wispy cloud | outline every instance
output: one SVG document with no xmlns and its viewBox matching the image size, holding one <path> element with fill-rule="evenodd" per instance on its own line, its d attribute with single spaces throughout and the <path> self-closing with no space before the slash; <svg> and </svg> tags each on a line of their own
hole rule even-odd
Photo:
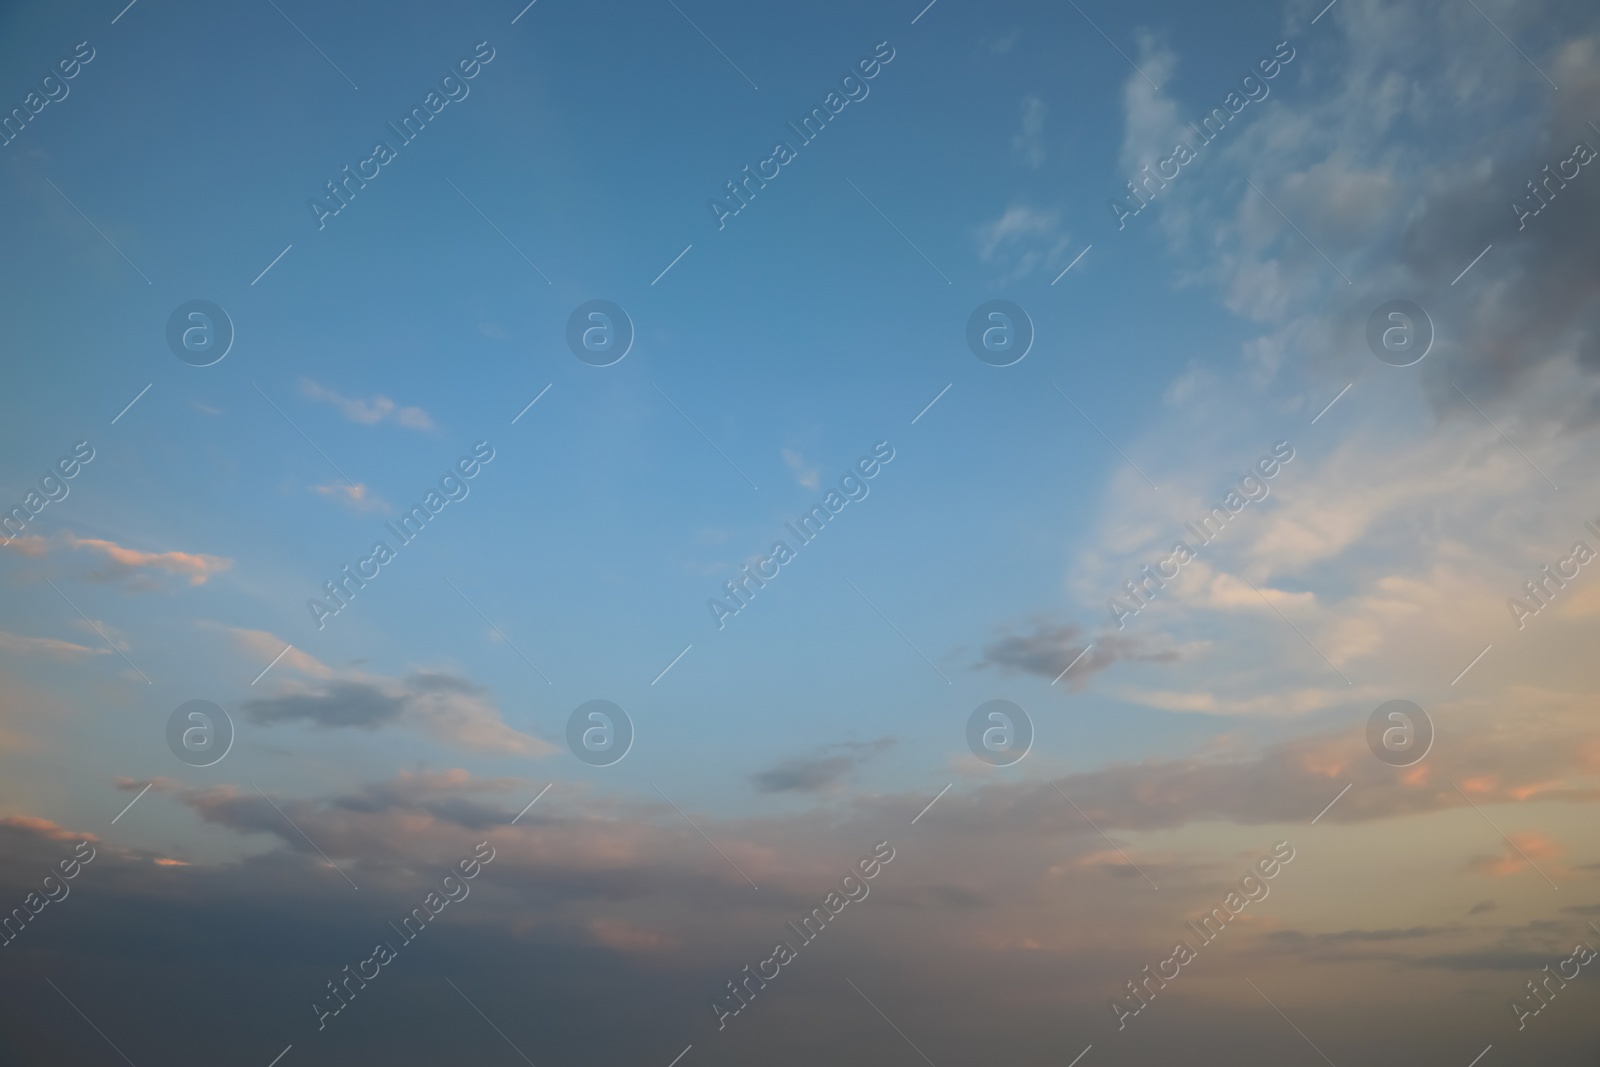
<svg viewBox="0 0 1600 1067">
<path fill-rule="evenodd" d="M 349 484 L 340 481 L 311 487 L 316 494 L 334 499 L 357 512 L 364 513 L 376 511 L 386 513 L 391 511 L 390 505 L 380 497 L 370 491 L 365 483 Z"/>
<path fill-rule="evenodd" d="M 300 385 L 301 393 L 305 398 L 328 403 L 338 407 L 347 419 L 365 425 L 374 425 L 388 420 L 405 428 L 426 431 L 434 428 L 435 422 L 422 408 L 413 406 L 399 406 L 390 398 L 380 394 L 367 399 L 346 396 L 309 378 L 302 378 Z"/>
<path fill-rule="evenodd" d="M 797 451 L 785 448 L 781 450 L 783 458 L 799 485 L 808 489 L 816 489 L 820 483 L 820 471 L 816 466 L 808 463 L 803 455 Z"/>
<path fill-rule="evenodd" d="M 202 620 L 201 626 L 222 631 L 228 634 L 233 644 L 245 657 L 249 664 L 259 663 L 263 665 L 274 660 L 291 643 L 268 631 L 237 628 L 220 623 Z M 314 678 L 323 679 L 333 678 L 335 672 L 331 667 L 301 649 L 291 647 L 276 664 L 276 670 L 289 669 Z"/>
<path fill-rule="evenodd" d="M 821 793 L 836 790 L 861 763 L 894 745 L 892 739 L 884 738 L 873 742 L 857 743 L 840 743 L 826 746 L 811 755 L 787 758 L 769 769 L 752 775 L 751 780 L 759 791 L 766 793 L 792 792 Z"/>
<path fill-rule="evenodd" d="M 72 547 L 100 553 L 110 565 L 100 576 L 111 580 L 139 570 L 157 570 L 188 578 L 190 585 L 201 585 L 217 574 L 230 569 L 234 563 L 233 559 L 205 554 L 176 551 L 162 552 L 149 552 L 128 548 L 109 540 L 77 538 L 69 533 L 65 538 Z"/>
<path fill-rule="evenodd" d="M 1070 245 L 1070 235 L 1065 232 L 1059 212 L 1018 202 L 1008 206 L 998 218 L 978 226 L 974 232 L 980 262 L 1000 268 L 1004 281 L 1015 281 L 1067 263 L 1066 254 Z"/>
<path fill-rule="evenodd" d="M 25 636 L 0 630 L 0 652 L 24 656 L 40 656 L 60 660 L 72 659 L 91 655 L 110 654 L 110 649 L 89 647 L 64 640 Z"/>
<path fill-rule="evenodd" d="M 1022 99 L 1020 106 L 1021 116 L 1020 131 L 1012 136 L 1012 149 L 1028 166 L 1037 169 L 1045 159 L 1044 128 L 1047 110 L 1042 100 L 1036 95 L 1029 94 Z"/>
</svg>

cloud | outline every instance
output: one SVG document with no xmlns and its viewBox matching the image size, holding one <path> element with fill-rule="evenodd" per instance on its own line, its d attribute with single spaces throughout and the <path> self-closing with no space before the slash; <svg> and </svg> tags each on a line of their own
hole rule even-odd
<svg viewBox="0 0 1600 1067">
<path fill-rule="evenodd" d="M 84 841 L 97 842 L 101 839 L 92 833 L 71 831 L 47 818 L 20 815 L 0 817 L 0 828 L 16 837 L 33 836 L 54 842 L 71 841 Z"/>
<path fill-rule="evenodd" d="M 334 670 L 308 653 L 270 632 L 233 627 L 202 619 L 201 626 L 222 631 L 229 635 L 235 648 L 241 652 L 250 663 L 258 663 L 263 667 L 276 661 L 275 670 L 287 668 L 315 678 L 326 679 L 333 677 Z"/>
<path fill-rule="evenodd" d="M 132 645 L 124 632 L 104 620 L 95 619 L 75 618 L 70 623 L 86 636 L 92 635 L 97 639 L 108 643 L 116 650 L 125 653 L 132 651 Z"/>
<path fill-rule="evenodd" d="M 974 231 L 980 263 L 996 265 L 1002 270 L 1005 281 L 1016 281 L 1066 262 L 1065 255 L 1070 244 L 1070 237 L 1062 228 L 1060 212 L 1015 202 L 993 221 L 979 225 Z"/>
<path fill-rule="evenodd" d="M 1029 166 L 1036 169 L 1043 163 L 1045 152 L 1043 138 L 1043 132 L 1046 113 L 1046 106 L 1038 96 L 1030 94 L 1022 99 L 1020 106 L 1021 116 L 1021 130 L 1012 137 L 1012 150 Z"/>
<path fill-rule="evenodd" d="M 805 948 L 837 975 L 870 964 L 876 983 L 899 992 L 920 1042 L 954 1047 L 977 1011 L 1020 1049 L 1044 1043 L 1063 1026 L 1109 1032 L 1105 1000 L 1186 932 L 1180 919 L 1217 903 L 1245 862 L 1264 850 L 1268 832 L 1113 835 L 1162 888 L 1155 894 L 1109 856 L 1104 840 L 1044 782 L 1014 779 L 955 791 L 911 831 L 903 828 L 933 793 L 867 794 L 851 805 L 764 817 L 695 811 L 693 827 L 666 803 L 642 802 L 562 780 L 514 827 L 509 821 L 543 784 L 453 770 L 413 772 L 306 796 L 269 788 L 271 803 L 248 787 L 173 787 L 180 808 L 245 845 L 211 856 L 137 852 L 100 846 L 95 902 L 54 948 L 53 973 L 66 991 L 90 974 L 125 992 L 132 1018 L 206 988 L 205 959 L 244 958 L 226 1025 L 281 1039 L 281 1002 L 300 988 L 314 996 L 345 963 L 360 959 L 437 884 L 439 871 L 486 840 L 496 850 L 422 965 L 403 951 L 394 971 L 337 1020 L 353 1042 L 392 1031 L 396 1015 L 424 1014 L 448 972 L 498 1021 L 511 988 L 527 991 L 527 1015 L 509 1014 L 547 1058 L 574 1059 L 585 1049 L 609 1062 L 637 1062 L 697 1015 L 702 1022 L 665 1053 L 668 1058 L 694 1038 L 792 1049 L 783 1064 L 826 1059 L 828 1044 L 810 1045 L 814 997 L 837 996 L 837 986 L 786 970 L 753 1001 L 758 1038 L 743 1015 L 722 1036 L 705 1006 L 823 896 L 869 844 L 888 836 L 898 854 L 870 883 L 870 895 L 838 915 L 838 934 Z M 1482 986 L 1454 977 L 1497 968 L 1536 971 L 1556 956 L 1544 949 L 1572 925 L 1538 920 L 1518 930 L 1437 922 L 1437 893 L 1388 900 L 1383 927 L 1351 926 L 1346 901 L 1371 884 L 1372 865 L 1338 863 L 1307 842 L 1262 907 L 1234 926 L 1225 950 L 1201 949 L 1213 991 L 1199 1005 L 1163 998 L 1163 1022 L 1176 1028 L 1161 1057 L 1179 1059 L 1198 1033 L 1233 1057 L 1257 1053 L 1263 1006 L 1244 980 L 1270 958 L 1286 1015 L 1318 1002 L 1332 1019 L 1357 1018 L 1370 990 L 1393 982 L 1424 1022 L 1418 1057 L 1481 1009 Z M 28 871 L 47 869 L 76 838 L 43 819 L 37 829 L 0 821 L 0 889 L 27 891 Z M 405 1031 L 401 1064 L 505 1048 L 492 1028 L 474 1025 L 450 1036 L 453 1054 L 431 1048 L 432 1030 Z M 599 990 L 639 990 L 640 1025 L 597 1032 L 578 1016 Z M 1110 832 L 1107 799 L 1085 775 L 1059 780 L 1094 822 Z M 1373 826 L 1360 844 L 1392 857 L 1416 852 L 1415 838 Z M 1352 742 L 1374 768 L 1337 807 L 1394 786 L 1392 772 Z M 130 979 L 158 952 L 177 977 L 153 993 Z M 1338 787 L 1296 767 L 1327 795 L 1289 820 L 1291 838 Z M 1177 802 L 1180 823 L 1212 822 L 1212 805 Z M 1025 994 L 1049 977 L 1052 1009 L 1042 1016 Z M 699 836 L 700 829 L 762 888 L 757 894 Z M 861 1032 L 887 1031 L 864 1004 Z M 318 849 L 361 887 L 353 893 Z M 196 1012 L 197 1026 L 220 1026 L 212 1012 Z M 959 982 L 938 961 L 962 960 Z M 1140 768 L 1102 768 L 1135 781 Z M 179 1050 L 174 1067 L 203 1062 Z M 1164 1030 L 1140 1038 L 1156 1049 Z M 1433 975 L 1415 989 L 1417 967 Z"/>
<path fill-rule="evenodd" d="M 769 769 L 750 776 L 757 789 L 764 793 L 796 792 L 819 793 L 835 791 L 861 763 L 892 746 L 894 742 L 888 737 L 865 743 L 843 743 L 826 746 L 813 755 L 785 759 Z"/>
<path fill-rule="evenodd" d="M 1486 913 L 1497 909 L 1499 906 L 1493 899 L 1482 901 L 1472 907 L 1467 913 L 1470 916 Z"/>
<path fill-rule="evenodd" d="M 248 700 L 243 707 L 246 717 L 260 726 L 300 721 L 324 729 L 353 728 L 374 729 L 397 721 L 405 709 L 405 698 L 384 692 L 369 684 L 347 681 L 334 681 L 318 692 L 289 694 L 281 696 Z"/>
<path fill-rule="evenodd" d="M 420 671 L 401 679 L 361 676 L 336 678 L 313 688 L 293 688 L 279 695 L 248 699 L 242 707 L 247 720 L 262 726 L 296 723 L 323 730 L 352 729 L 376 730 L 396 724 L 407 724 L 445 741 L 475 749 L 536 757 L 556 751 L 552 744 L 507 726 L 486 696 L 486 690 L 461 677 L 440 672 Z"/>
<path fill-rule="evenodd" d="M 1246 580 L 1224 572 L 1218 572 L 1211 578 L 1204 603 L 1219 610 L 1233 610 L 1238 609 L 1271 612 L 1273 608 L 1289 611 L 1314 609 L 1317 605 L 1316 595 L 1311 592 L 1289 592 L 1266 585 L 1253 588 Z"/>
<path fill-rule="evenodd" d="M 88 647 L 71 642 L 50 638 L 31 637 L 0 631 L 0 652 L 24 656 L 40 656 L 60 660 L 73 659 L 91 655 L 110 654 L 110 649 Z"/>
<path fill-rule="evenodd" d="M 1032 633 L 1008 634 L 985 646 L 978 669 L 996 665 L 1007 673 L 1021 672 L 1055 679 L 1071 665 L 1070 684 L 1079 688 L 1093 675 L 1120 661 L 1159 663 L 1177 662 L 1181 657 L 1179 650 L 1168 648 L 1153 648 L 1145 639 L 1104 632 L 1089 640 L 1085 631 L 1075 624 L 1053 624 L 1036 619 L 1031 621 Z"/>
<path fill-rule="evenodd" d="M 1561 90 L 1553 93 L 1515 49 L 1482 50 L 1486 21 L 1473 8 L 1427 3 L 1400 8 L 1371 3 L 1346 3 L 1338 20 L 1319 23 L 1315 38 L 1294 39 L 1299 54 L 1268 86 L 1269 96 L 1249 105 L 1126 225 L 1154 227 L 1165 236 L 1183 282 L 1210 285 L 1231 311 L 1270 330 L 1244 347 L 1264 379 L 1287 365 L 1307 367 L 1337 390 L 1360 357 L 1366 314 L 1401 293 L 1450 326 L 1418 373 L 1436 414 L 1473 415 L 1457 385 L 1495 418 L 1497 407 L 1526 409 L 1525 391 L 1554 365 L 1578 380 L 1560 413 L 1544 411 L 1530 428 L 1548 440 L 1564 428 L 1600 422 L 1600 305 L 1593 300 L 1593 258 L 1585 236 L 1600 225 L 1600 189 L 1586 164 L 1535 217 L 1518 214 L 1538 204 L 1526 186 L 1571 156 L 1575 140 L 1595 141 L 1586 124 L 1600 111 L 1600 32 L 1593 7 L 1578 0 L 1548 0 L 1499 10 L 1493 17 L 1512 40 L 1554 30 L 1566 39 L 1532 56 Z M 1238 86 L 1232 79 L 1183 104 L 1130 71 L 1123 85 L 1124 136 L 1118 164 L 1125 179 L 1171 154 L 1173 143 L 1198 141 L 1185 124 Z M 1156 37 L 1141 34 L 1138 66 L 1159 85 L 1175 85 L 1176 55 Z M 1492 252 L 1456 285 L 1461 271 L 1492 244 Z"/>
<path fill-rule="evenodd" d="M 1285 716 L 1300 715 L 1348 704 L 1356 696 L 1366 695 L 1376 698 L 1380 690 L 1367 690 L 1354 696 L 1348 688 L 1300 688 L 1267 692 L 1247 697 L 1224 696 L 1208 691 L 1151 690 L 1133 687 L 1121 687 L 1115 691 L 1120 699 L 1165 711 L 1237 716 Z"/>
<path fill-rule="evenodd" d="M 301 393 L 305 398 L 329 403 L 339 408 L 346 419 L 365 425 L 372 425 L 391 420 L 404 428 L 426 431 L 434 428 L 434 421 L 422 408 L 412 406 L 400 407 L 388 396 L 378 395 L 370 399 L 350 398 L 309 378 L 303 378 L 300 383 Z"/>
<path fill-rule="evenodd" d="M 141 569 L 152 569 L 186 577 L 191 585 L 200 586 L 217 574 L 230 569 L 234 563 L 233 559 L 204 554 L 173 551 L 156 553 L 127 548 L 108 540 L 78 538 L 68 533 L 65 540 L 74 548 L 85 549 L 102 554 L 110 565 L 99 577 L 110 581 Z"/>
<path fill-rule="evenodd" d="M 312 486 L 312 491 L 319 495 L 332 498 L 360 513 L 376 511 L 388 514 L 391 510 L 390 505 L 375 494 L 371 493 L 365 483 L 350 484 L 335 482 L 327 484 Z"/>
<path fill-rule="evenodd" d="M 49 548 L 47 540 L 41 535 L 23 535 L 17 537 L 0 540 L 0 547 L 8 548 L 24 556 L 31 558 L 43 558 L 48 552 Z"/>
<path fill-rule="evenodd" d="M 664 934 L 634 925 L 623 920 L 599 916 L 588 923 L 588 930 L 597 942 L 605 947 L 624 952 L 646 952 L 671 947 L 675 944 L 674 940 Z"/>
<path fill-rule="evenodd" d="M 820 483 L 820 473 L 817 467 L 808 463 L 799 452 L 785 448 L 781 450 L 783 458 L 799 485 L 808 489 L 817 489 Z"/>
<path fill-rule="evenodd" d="M 1542 861 L 1554 860 L 1565 853 L 1565 849 L 1547 836 L 1532 832 L 1511 833 L 1500 856 L 1476 856 L 1468 863 L 1468 869 L 1488 877 L 1507 877 L 1517 874 Z M 1546 864 L 1545 873 L 1556 869 Z"/>
<path fill-rule="evenodd" d="M 983 45 L 988 52 L 993 55 L 1005 55 L 1012 51 L 1021 39 L 1022 33 L 1021 28 L 1014 28 L 999 36 L 984 39 Z"/>
</svg>

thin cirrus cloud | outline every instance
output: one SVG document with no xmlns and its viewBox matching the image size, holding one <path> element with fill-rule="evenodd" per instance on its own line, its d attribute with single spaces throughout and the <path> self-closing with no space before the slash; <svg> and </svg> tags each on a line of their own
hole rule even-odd
<svg viewBox="0 0 1600 1067">
<path fill-rule="evenodd" d="M 93 648 L 67 641 L 51 638 L 33 637 L 0 631 L 0 652 L 23 656 L 39 656 L 59 660 L 71 659 L 100 654 L 110 654 L 110 649 Z"/>
<path fill-rule="evenodd" d="M 301 395 L 307 399 L 328 403 L 337 407 L 348 420 L 365 425 L 374 425 L 385 422 L 392 422 L 402 427 L 422 431 L 432 430 L 435 426 L 433 419 L 423 409 L 413 406 L 401 406 L 389 397 L 380 394 L 368 399 L 346 396 L 309 378 L 303 378 L 300 383 Z"/>
<path fill-rule="evenodd" d="M 1016 281 L 1044 271 L 1058 269 L 1066 264 L 1072 237 L 1064 231 L 1060 211 L 1035 207 L 1026 203 L 1012 203 L 996 218 L 975 228 L 974 233 L 980 262 L 1001 269 L 1005 281 Z"/>
<path fill-rule="evenodd" d="M 158 571 L 185 578 L 194 586 L 202 585 L 217 574 L 230 569 L 234 562 L 231 558 L 182 551 L 150 552 L 129 548 L 108 540 L 78 538 L 68 533 L 65 540 L 71 547 L 101 554 L 107 567 L 95 576 L 105 581 L 134 576 L 148 580 L 150 575 L 141 572 Z"/>
</svg>

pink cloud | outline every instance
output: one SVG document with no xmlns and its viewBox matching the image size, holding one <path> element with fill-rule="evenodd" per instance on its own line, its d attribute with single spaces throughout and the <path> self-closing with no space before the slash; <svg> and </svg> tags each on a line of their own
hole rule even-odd
<svg viewBox="0 0 1600 1067">
<path fill-rule="evenodd" d="M 146 552 L 128 548 L 107 540 L 77 538 L 68 533 L 67 542 L 76 548 L 85 548 L 102 553 L 111 562 L 127 568 L 155 568 L 173 574 L 187 576 L 191 585 L 201 585 L 216 574 L 231 568 L 234 561 L 228 558 L 196 553 L 178 552 Z"/>
</svg>

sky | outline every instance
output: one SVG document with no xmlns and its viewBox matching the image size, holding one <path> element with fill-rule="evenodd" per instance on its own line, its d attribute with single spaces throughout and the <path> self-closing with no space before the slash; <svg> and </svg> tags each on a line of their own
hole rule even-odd
<svg viewBox="0 0 1600 1067">
<path fill-rule="evenodd" d="M 1577 0 L 1170 3 L 512 3 L 204 6 L 99 0 L 0 9 L 0 275 L 8 307 L 0 407 L 0 856 L 0 1064 L 396 1063 L 914 1064 L 1593 1063 L 1600 945 L 1600 735 L 1594 724 L 1600 608 L 1600 168 L 1600 14 Z M 1194 925 L 1220 907 L 1229 928 L 1207 940 Z"/>
</svg>

